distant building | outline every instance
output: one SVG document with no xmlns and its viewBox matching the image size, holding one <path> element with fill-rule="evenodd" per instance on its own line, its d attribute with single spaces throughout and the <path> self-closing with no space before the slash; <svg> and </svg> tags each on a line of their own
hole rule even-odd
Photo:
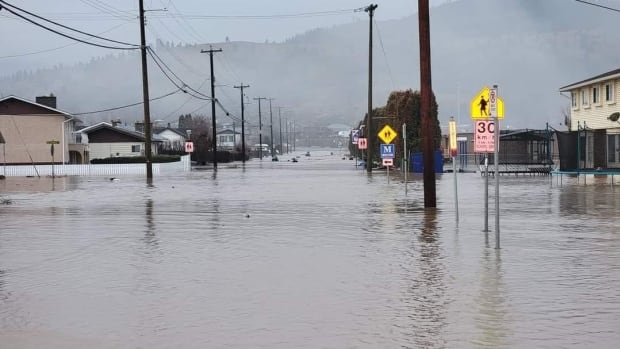
<svg viewBox="0 0 620 349">
<path fill-rule="evenodd" d="M 5 149 L 6 158 L 2 160 L 8 164 L 30 164 L 63 163 L 82 164 L 88 160 L 88 146 L 77 142 L 74 132 L 77 124 L 82 122 L 67 112 L 56 109 L 56 96 L 46 96 L 36 97 L 36 103 L 16 96 L 8 96 L 0 99 L 0 132 L 3 136 Z M 52 160 L 51 152 L 51 142 L 58 142 L 54 147 L 54 156 Z"/>
<path fill-rule="evenodd" d="M 125 128 L 120 126 L 114 126 L 106 122 L 102 122 L 95 125 L 79 130 L 82 134 L 82 141 L 90 146 L 90 160 L 113 157 L 122 157 L 139 156 L 144 155 L 145 137 L 143 133 Z M 163 142 L 163 139 L 153 135 L 152 144 L 152 153 L 157 153 L 157 148 L 156 144 Z"/>
<path fill-rule="evenodd" d="M 620 69 L 616 69 L 560 88 L 560 92 L 566 92 L 570 93 L 571 102 L 569 128 L 574 135 L 567 135 L 564 139 L 565 146 L 561 145 L 561 149 L 571 152 L 579 159 L 575 161 L 577 168 L 620 168 Z"/>
<path fill-rule="evenodd" d="M 241 144 L 241 133 L 239 132 L 228 129 L 225 129 L 217 132 L 217 143 L 218 149 L 223 150 L 233 150 Z"/>
</svg>

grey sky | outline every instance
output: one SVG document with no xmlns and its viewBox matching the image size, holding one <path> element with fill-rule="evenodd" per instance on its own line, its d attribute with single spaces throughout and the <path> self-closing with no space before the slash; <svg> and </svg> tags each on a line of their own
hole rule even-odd
<svg viewBox="0 0 620 349">
<path fill-rule="evenodd" d="M 233 41 L 280 41 L 310 29 L 353 22 L 367 19 L 367 13 L 349 11 L 335 14 L 288 18 L 272 17 L 277 15 L 309 13 L 360 8 L 372 3 L 358 0 L 267 0 L 260 1 L 244 0 L 206 1 L 202 0 L 145 0 L 145 9 L 150 10 L 168 10 L 148 12 L 147 41 L 152 44 L 156 38 L 177 43 L 220 42 L 228 38 Z M 35 69 L 61 63 L 71 63 L 110 53 L 110 50 L 95 48 L 66 39 L 18 19 L 3 10 L 0 14 L 0 32 L 17 34 L 0 36 L 0 75 L 10 74 L 20 69 Z M 59 1 L 39 0 L 6 0 L 11 4 L 66 25 L 88 32 L 118 40 L 139 43 L 139 29 L 137 17 L 138 0 L 63 0 Z M 380 5 L 375 14 L 377 20 L 395 19 L 414 14 L 417 9 L 417 0 L 385 0 L 372 2 Z M 254 19 L 247 16 L 267 16 L 267 19 Z M 446 0 L 431 0 L 433 6 Z"/>
</svg>

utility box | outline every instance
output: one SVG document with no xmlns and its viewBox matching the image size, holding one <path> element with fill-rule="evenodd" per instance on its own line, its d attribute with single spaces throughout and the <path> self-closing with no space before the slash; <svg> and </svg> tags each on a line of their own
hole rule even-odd
<svg viewBox="0 0 620 349">
<path fill-rule="evenodd" d="M 412 172 L 417 173 L 424 173 L 423 153 L 415 153 L 411 154 Z M 443 173 L 443 155 L 441 150 L 436 150 L 434 153 L 434 157 L 435 173 Z"/>
</svg>

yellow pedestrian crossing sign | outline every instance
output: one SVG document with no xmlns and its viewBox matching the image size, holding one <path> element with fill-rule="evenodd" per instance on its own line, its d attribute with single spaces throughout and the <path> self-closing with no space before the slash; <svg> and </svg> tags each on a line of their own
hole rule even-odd
<svg viewBox="0 0 620 349">
<path fill-rule="evenodd" d="M 470 115 L 473 120 L 486 120 L 491 118 L 491 110 L 493 106 L 495 106 L 498 119 L 504 119 L 504 101 L 500 98 L 491 93 L 491 89 L 487 86 L 486 86 L 479 91 L 471 101 L 470 106 Z"/>
<path fill-rule="evenodd" d="M 384 143 L 388 144 L 392 142 L 398 135 L 397 132 L 392 129 L 389 125 L 386 125 L 379 131 L 378 136 Z"/>
</svg>

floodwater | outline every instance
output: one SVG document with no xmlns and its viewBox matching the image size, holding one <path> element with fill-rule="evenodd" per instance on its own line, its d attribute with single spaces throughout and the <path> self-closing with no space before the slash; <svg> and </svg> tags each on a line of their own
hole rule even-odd
<svg viewBox="0 0 620 349">
<path fill-rule="evenodd" d="M 455 216 L 452 173 L 437 176 L 437 210 L 424 210 L 421 176 L 410 178 L 406 197 L 400 174 L 376 172 L 370 176 L 336 154 L 312 150 L 312 157 L 303 156 L 294 164 L 286 154 L 277 162 L 252 160 L 246 166 L 221 164 L 217 173 L 202 171 L 155 177 L 151 187 L 140 177 L 121 177 L 116 182 L 103 177 L 7 178 L 0 186 L 0 270 L 0 348 L 617 348 L 620 344 L 620 265 L 619 188 L 599 179 L 578 186 L 575 179 L 564 178 L 561 187 L 548 177 L 501 177 L 501 250 L 495 250 L 494 232 L 484 234 L 484 180 L 474 173 L 459 174 L 459 223 Z M 494 212 L 490 211 L 489 226 L 494 230 Z"/>
</svg>

